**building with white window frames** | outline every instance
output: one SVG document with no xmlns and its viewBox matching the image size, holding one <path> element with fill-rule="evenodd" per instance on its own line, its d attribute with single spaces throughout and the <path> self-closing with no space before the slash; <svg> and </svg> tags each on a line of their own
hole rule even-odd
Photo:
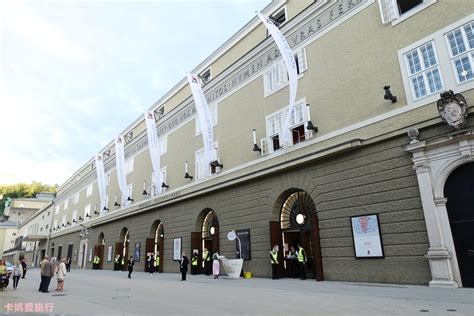
<svg viewBox="0 0 474 316">
<path fill-rule="evenodd" d="M 474 287 L 474 271 L 470 252 L 474 247 L 474 219 L 468 208 L 473 205 L 474 142 L 472 106 L 474 98 L 473 57 L 473 14 L 471 1 L 427 0 L 367 0 L 313 1 L 274 0 L 261 12 L 280 21 L 280 28 L 292 49 L 299 68 L 296 108 L 289 114 L 288 78 L 277 47 L 258 18 L 243 22 L 240 30 L 192 71 L 206 81 L 203 90 L 213 116 L 214 154 L 211 164 L 204 161 L 204 146 L 190 89 L 185 77 L 149 107 L 156 115 L 157 135 L 165 148 L 160 154 L 161 183 L 154 183 L 145 122 L 142 114 L 120 133 L 128 135 L 125 147 L 127 183 L 135 187 L 129 191 L 130 205 L 115 207 L 113 197 L 119 194 L 113 141 L 97 151 L 104 154 L 104 165 L 107 176 L 106 209 L 101 209 L 93 158 L 86 162 L 59 189 L 55 204 L 64 206 L 54 217 L 55 226 L 65 222 L 67 226 L 52 231 L 50 253 L 71 249 L 80 267 L 91 268 L 92 254 L 102 256 L 103 269 L 112 269 L 112 263 L 103 259 L 104 249 L 113 248 L 113 254 L 130 255 L 139 242 L 141 257 L 151 252 L 160 256 L 160 270 L 177 273 L 178 267 L 173 262 L 173 239 L 181 238 L 183 250 L 217 249 L 228 258 L 236 257 L 236 244 L 227 240 L 226 235 L 232 230 L 245 235 L 244 270 L 263 277 L 271 275 L 268 252 L 275 245 L 279 246 L 280 258 L 284 258 L 291 247 L 301 243 L 308 255 L 307 276 L 319 280 L 413 284 L 452 287 Z M 288 114 L 290 119 L 291 142 L 281 149 L 280 139 Z M 85 211 L 81 224 L 87 227 L 88 236 L 79 225 L 67 225 L 76 209 Z M 74 208 L 67 208 L 68 200 L 91 185 L 92 194 L 82 194 Z M 281 260 L 281 275 L 292 276 L 291 264 Z"/>
</svg>

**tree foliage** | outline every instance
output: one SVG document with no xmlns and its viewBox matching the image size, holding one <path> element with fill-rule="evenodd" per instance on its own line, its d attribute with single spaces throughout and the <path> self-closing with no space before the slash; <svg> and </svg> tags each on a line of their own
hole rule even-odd
<svg viewBox="0 0 474 316">
<path fill-rule="evenodd" d="M 51 186 L 53 185 L 44 184 L 40 182 L 33 181 L 31 184 L 22 183 L 10 185 L 0 185 L 0 215 L 2 215 L 4 211 L 5 206 L 5 202 L 7 198 L 34 198 L 37 193 L 44 192 L 48 192 L 55 193 L 57 189 L 58 185 Z"/>
</svg>

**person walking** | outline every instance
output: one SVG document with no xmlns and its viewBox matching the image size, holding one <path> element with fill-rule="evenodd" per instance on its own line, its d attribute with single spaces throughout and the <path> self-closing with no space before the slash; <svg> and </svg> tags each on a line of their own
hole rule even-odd
<svg viewBox="0 0 474 316">
<path fill-rule="evenodd" d="M 188 270 L 188 267 L 189 261 L 184 251 L 182 254 L 182 257 L 180 263 L 180 272 L 182 273 L 182 277 L 181 281 L 185 281 L 186 279 L 186 274 Z"/>
<path fill-rule="evenodd" d="M 202 259 L 204 263 L 205 270 L 205 274 L 207 275 L 211 275 L 212 264 L 211 261 L 211 257 L 210 253 L 207 248 L 204 248 L 204 250 L 202 254 Z"/>
<path fill-rule="evenodd" d="M 298 247 L 297 258 L 300 271 L 300 279 L 302 280 L 306 280 L 306 274 L 305 267 L 306 261 L 307 261 L 305 252 L 301 244 L 298 244 Z"/>
<path fill-rule="evenodd" d="M 62 259 L 59 263 L 56 274 L 57 274 L 57 286 L 56 291 L 63 292 L 64 288 L 64 284 L 65 278 L 67 271 L 66 263 L 66 259 Z"/>
<path fill-rule="evenodd" d="M 218 279 L 218 277 L 220 273 L 220 264 L 219 260 L 220 258 L 218 250 L 216 250 L 216 251 L 213 255 L 212 260 L 213 258 L 212 268 L 214 279 Z"/>
<path fill-rule="evenodd" d="M 114 271 L 115 271 L 119 270 L 120 260 L 121 259 L 119 254 L 116 254 L 115 258 L 114 259 Z"/>
<path fill-rule="evenodd" d="M 55 266 L 54 264 L 53 257 L 50 261 L 46 255 L 45 257 L 46 261 L 45 261 L 43 266 L 41 270 L 42 282 L 40 286 L 40 291 L 44 293 L 48 293 L 49 291 L 49 286 L 51 279 L 54 275 Z"/>
<path fill-rule="evenodd" d="M 131 275 L 133 271 L 134 261 L 133 256 L 130 256 L 130 257 L 127 263 L 128 272 L 129 272 L 128 274 L 128 278 L 131 279 Z"/>
<path fill-rule="evenodd" d="M 274 246 L 272 250 L 271 252 L 270 250 L 270 255 L 272 270 L 272 280 L 279 279 L 279 275 L 278 271 L 279 267 L 278 256 L 277 246 Z"/>
<path fill-rule="evenodd" d="M 191 273 L 192 275 L 196 275 L 197 274 L 198 266 L 198 252 L 196 251 L 194 251 L 192 256 L 191 267 Z"/>
<path fill-rule="evenodd" d="M 23 271 L 23 268 L 20 262 L 16 261 L 14 266 L 13 267 L 12 275 L 13 279 L 13 288 L 15 291 L 18 285 L 19 281 Z"/>
<path fill-rule="evenodd" d="M 26 260 L 24 257 L 22 260 L 21 258 L 21 263 L 23 271 L 22 278 L 23 279 L 25 279 L 25 277 L 27 270 L 27 265 Z"/>
</svg>

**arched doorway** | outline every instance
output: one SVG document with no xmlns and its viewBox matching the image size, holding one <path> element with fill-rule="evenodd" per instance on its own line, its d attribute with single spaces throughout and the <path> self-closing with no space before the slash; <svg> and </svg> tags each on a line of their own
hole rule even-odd
<svg viewBox="0 0 474 316">
<path fill-rule="evenodd" d="M 474 163 L 471 162 L 463 165 L 454 170 L 448 177 L 444 187 L 444 195 L 447 200 L 446 205 L 457 258 L 463 287 L 474 287 Z"/>
<path fill-rule="evenodd" d="M 105 244 L 105 237 L 104 233 L 100 233 L 98 238 L 97 243 L 94 247 L 94 251 L 93 255 L 94 257 L 97 256 L 99 257 L 99 264 L 94 264 L 93 262 L 93 268 L 96 269 L 103 269 L 104 252 Z"/>
<path fill-rule="evenodd" d="M 203 258 L 203 252 L 207 249 L 210 258 L 212 258 L 212 254 L 219 249 L 219 224 L 217 215 L 213 209 L 205 209 L 200 214 L 198 218 L 198 223 L 200 231 L 191 233 L 191 252 L 190 257 L 192 257 L 194 252 L 198 254 L 198 268 L 196 272 L 210 274 L 211 272 L 211 260 L 208 261 Z"/>
<path fill-rule="evenodd" d="M 159 258 L 159 266 L 155 267 L 155 269 L 158 268 L 158 272 L 163 272 L 163 267 L 164 259 L 163 261 L 164 238 L 164 225 L 160 220 L 156 220 L 153 224 L 150 231 L 149 236 L 146 241 L 146 246 L 145 253 L 146 257 L 152 254 L 156 262 L 157 255 Z M 145 259 L 145 272 L 148 272 L 147 263 Z"/>
<path fill-rule="evenodd" d="M 129 243 L 129 231 L 125 226 L 124 229 L 123 227 L 119 236 L 119 240 L 115 245 L 115 255 L 120 257 L 119 258 L 119 270 L 124 270 L 124 272 L 127 268 L 127 266 L 125 263 L 127 262 L 129 255 L 128 257 Z"/>
<path fill-rule="evenodd" d="M 322 260 L 320 243 L 318 218 L 315 205 L 309 194 L 301 190 L 293 190 L 283 194 L 277 202 L 277 206 L 279 210 L 279 221 L 270 221 L 270 231 L 271 247 L 278 246 L 279 258 L 286 258 L 279 261 L 280 271 L 280 275 L 296 277 L 300 275 L 296 260 L 286 259 L 292 248 L 297 249 L 298 244 L 301 244 L 306 253 L 307 259 L 306 271 L 308 277 L 313 278 L 319 281 L 323 280 Z"/>
</svg>

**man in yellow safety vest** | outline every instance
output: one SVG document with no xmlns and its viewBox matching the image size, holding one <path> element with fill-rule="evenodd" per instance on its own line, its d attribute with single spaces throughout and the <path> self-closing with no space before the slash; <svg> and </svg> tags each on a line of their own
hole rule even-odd
<svg viewBox="0 0 474 316">
<path fill-rule="evenodd" d="M 210 253 L 207 248 L 204 248 L 204 250 L 202 254 L 202 259 L 204 263 L 205 270 L 205 274 L 207 275 L 211 275 L 211 269 L 212 269 Z"/>
<path fill-rule="evenodd" d="M 196 275 L 197 274 L 198 266 L 198 252 L 196 251 L 194 251 L 192 256 L 191 269 L 191 273 L 192 275 Z"/>
<path fill-rule="evenodd" d="M 155 269 L 158 274 L 159 272 L 160 260 L 160 256 L 159 252 L 157 252 L 155 260 Z"/>
<path fill-rule="evenodd" d="M 299 267 L 300 269 L 300 274 L 301 280 L 306 280 L 306 278 L 305 265 L 307 260 L 305 252 L 301 244 L 298 244 L 297 258 Z"/>
<path fill-rule="evenodd" d="M 275 280 L 275 279 L 279 279 L 278 268 L 279 270 L 278 253 L 278 247 L 276 246 L 274 246 L 272 250 L 271 252 L 270 250 L 270 256 L 272 268 L 272 279 Z"/>
</svg>

